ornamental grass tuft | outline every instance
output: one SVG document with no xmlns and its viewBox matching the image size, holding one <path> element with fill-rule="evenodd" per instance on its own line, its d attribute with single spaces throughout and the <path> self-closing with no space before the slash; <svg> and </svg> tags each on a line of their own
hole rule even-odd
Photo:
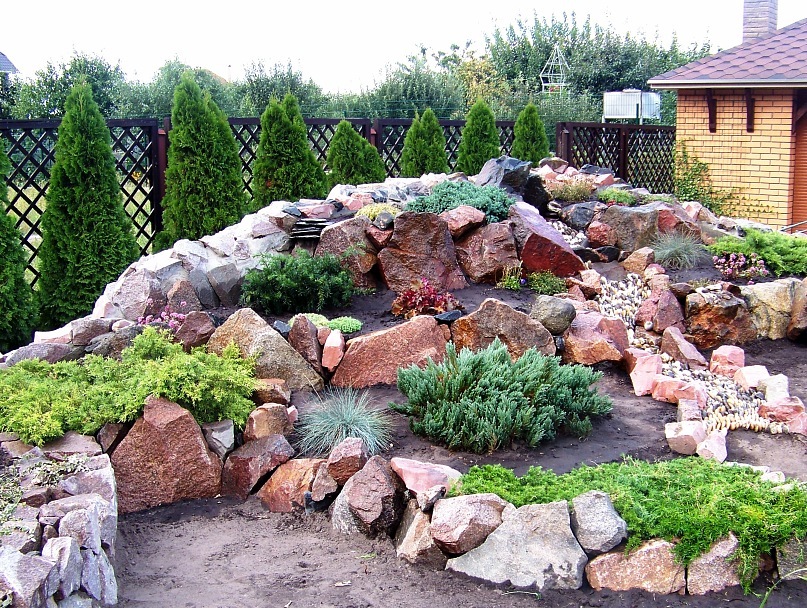
<svg viewBox="0 0 807 608">
<path fill-rule="evenodd" d="M 709 252 L 697 235 L 687 232 L 675 232 L 660 233 L 651 241 L 650 246 L 654 251 L 656 262 L 666 268 L 677 270 L 692 268 L 710 259 Z"/>
</svg>

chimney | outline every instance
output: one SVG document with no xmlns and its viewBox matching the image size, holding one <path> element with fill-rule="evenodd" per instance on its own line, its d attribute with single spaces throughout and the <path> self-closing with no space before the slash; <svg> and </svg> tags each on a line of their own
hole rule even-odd
<svg viewBox="0 0 807 608">
<path fill-rule="evenodd" d="M 766 37 L 776 31 L 777 27 L 777 20 L 778 0 L 744 0 L 743 19 L 743 43 L 760 38 Z"/>
</svg>

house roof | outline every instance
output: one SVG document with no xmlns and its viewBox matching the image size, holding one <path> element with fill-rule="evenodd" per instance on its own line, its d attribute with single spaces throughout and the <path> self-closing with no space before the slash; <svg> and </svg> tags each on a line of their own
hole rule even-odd
<svg viewBox="0 0 807 608">
<path fill-rule="evenodd" d="M 695 61 L 650 79 L 648 83 L 651 87 L 659 89 L 714 88 L 746 87 L 751 88 L 772 88 L 807 86 L 807 18 L 763 38 L 752 40 L 735 47 Z"/>
<path fill-rule="evenodd" d="M 0 72 L 15 73 L 18 71 L 12 62 L 8 59 L 6 55 L 0 52 Z"/>
</svg>

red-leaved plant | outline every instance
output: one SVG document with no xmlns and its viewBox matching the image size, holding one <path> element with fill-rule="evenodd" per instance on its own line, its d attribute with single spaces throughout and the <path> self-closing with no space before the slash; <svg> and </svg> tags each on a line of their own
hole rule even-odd
<svg viewBox="0 0 807 608">
<path fill-rule="evenodd" d="M 402 293 L 392 302 L 391 311 L 395 316 L 402 316 L 407 319 L 423 314 L 432 315 L 463 308 L 453 295 L 447 292 L 442 293 L 425 278 L 422 278 Z"/>
</svg>

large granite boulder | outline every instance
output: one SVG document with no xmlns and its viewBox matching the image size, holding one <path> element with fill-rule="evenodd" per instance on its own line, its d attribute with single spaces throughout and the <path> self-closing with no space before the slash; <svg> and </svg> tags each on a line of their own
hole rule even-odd
<svg viewBox="0 0 807 608">
<path fill-rule="evenodd" d="M 377 286 L 376 276 L 372 273 L 377 261 L 376 248 L 368 237 L 366 231 L 371 225 L 370 220 L 366 217 L 359 216 L 327 226 L 322 230 L 316 250 L 315 256 L 330 254 L 341 256 L 345 255 L 343 263 L 349 270 L 356 286 L 360 288 L 371 289 Z"/>
<path fill-rule="evenodd" d="M 635 550 L 627 554 L 619 549 L 593 558 L 585 568 L 589 584 L 596 590 L 606 589 L 617 591 L 639 589 L 658 594 L 668 594 L 680 592 L 684 589 L 686 584 L 684 566 L 676 561 L 672 543 L 658 539 L 645 542 Z"/>
<path fill-rule="evenodd" d="M 608 318 L 596 312 L 590 311 L 579 311 L 564 334 L 565 348 L 562 355 L 564 362 L 591 365 L 604 361 L 621 361 L 629 345 L 627 329 L 621 320 Z"/>
<path fill-rule="evenodd" d="M 529 272 L 550 271 L 558 276 L 565 277 L 573 275 L 585 269 L 583 262 L 574 252 L 569 244 L 564 240 L 562 235 L 541 216 L 538 210 L 526 203 L 518 202 L 511 206 L 507 216 L 513 225 L 513 232 L 524 270 Z"/>
<path fill-rule="evenodd" d="M 327 460 L 327 470 L 329 474 L 339 485 L 343 485 L 354 475 L 363 468 L 369 459 L 369 456 L 367 448 L 362 440 L 358 438 L 349 437 L 340 442 L 330 453 Z"/>
<path fill-rule="evenodd" d="M 484 494 L 463 495 L 437 501 L 434 506 L 431 524 L 433 537 L 438 546 L 448 554 L 458 555 L 480 546 L 492 532 L 502 524 L 502 514 L 509 504 L 495 494 L 486 493 Z"/>
<path fill-rule="evenodd" d="M 757 336 L 775 340 L 784 338 L 787 334 L 787 329 L 790 322 L 797 287 L 801 282 L 793 277 L 774 281 L 744 286 L 740 288 L 741 294 L 748 304 L 748 310 L 757 331 Z"/>
<path fill-rule="evenodd" d="M 277 434 L 260 438 L 246 443 L 230 454 L 225 463 L 222 475 L 222 481 L 221 494 L 225 496 L 233 496 L 242 500 L 246 500 L 258 481 L 277 467 L 286 462 L 294 455 L 294 451 L 282 434 Z"/>
<path fill-rule="evenodd" d="M 119 509 L 121 513 L 134 512 L 187 499 L 214 497 L 219 493 L 220 488 L 222 464 L 218 457 L 209 449 L 199 426 L 189 412 L 175 403 L 164 399 L 149 397 L 146 401 L 143 416 L 137 420 L 132 428 L 115 450 L 111 459 L 115 472 L 118 488 Z"/>
<path fill-rule="evenodd" d="M 459 557 L 449 559 L 445 568 L 496 584 L 507 584 L 519 589 L 534 589 L 540 591 L 547 589 L 577 589 L 582 586 L 584 568 L 587 561 L 586 555 L 571 530 L 568 506 L 566 500 L 551 503 L 526 505 L 505 516 L 503 523 L 487 537 L 483 544 Z"/>
<path fill-rule="evenodd" d="M 294 319 L 288 337 L 288 342 L 305 360 L 318 374 L 323 375 L 322 358 L 323 349 L 318 339 L 318 329 L 310 319 L 304 315 L 297 315 Z"/>
<path fill-rule="evenodd" d="M 393 234 L 387 246 L 378 255 L 378 261 L 383 278 L 390 289 L 398 293 L 405 291 L 424 278 L 441 291 L 453 291 L 462 289 L 468 285 L 458 265 L 454 243 L 445 220 L 432 213 L 403 212 L 395 218 Z"/>
<path fill-rule="evenodd" d="M 311 491 L 313 483 L 319 468 L 325 465 L 325 460 L 316 458 L 301 458 L 287 461 L 279 466 L 270 477 L 268 481 L 257 493 L 258 498 L 271 512 L 282 513 L 291 512 L 305 507 L 305 494 Z"/>
<path fill-rule="evenodd" d="M 441 361 L 445 353 L 446 339 L 433 316 L 418 316 L 406 322 L 394 327 L 359 336 L 347 342 L 347 350 L 331 381 L 332 386 L 362 388 L 379 384 L 393 384 L 397 382 L 397 371 L 399 367 L 407 367 L 413 364 L 424 365 L 429 358 L 437 362 Z"/>
<path fill-rule="evenodd" d="M 251 309 L 245 308 L 233 314 L 213 333 L 208 343 L 208 350 L 219 355 L 232 341 L 239 347 L 243 356 L 256 356 L 255 374 L 259 378 L 275 378 L 284 379 L 289 390 L 320 390 L 324 387 L 322 378 L 285 339 L 264 320 Z"/>
<path fill-rule="evenodd" d="M 610 207 L 600 216 L 599 221 L 612 227 L 616 233 L 616 246 L 625 251 L 633 251 L 650 244 L 656 235 L 660 232 L 686 231 L 697 234 L 701 231 L 681 207 L 671 207 L 663 202 L 654 202 L 643 205 L 632 207 L 614 205 Z"/>
<path fill-rule="evenodd" d="M 686 297 L 685 310 L 687 335 L 698 349 L 707 350 L 726 344 L 736 345 L 754 341 L 757 337 L 757 331 L 752 318 L 748 311 L 745 301 L 726 291 L 703 291 L 690 294 Z"/>
<path fill-rule="evenodd" d="M 486 348 L 497 338 L 505 345 L 514 360 L 522 356 L 529 348 L 533 348 L 546 355 L 555 355 L 555 345 L 551 334 L 542 324 L 524 313 L 515 310 L 501 301 L 487 297 L 476 311 L 457 320 L 451 325 L 451 336 L 458 350 L 468 348 L 474 351 Z"/>
<path fill-rule="evenodd" d="M 456 242 L 456 251 L 459 264 L 465 274 L 475 283 L 486 283 L 495 284 L 503 275 L 506 270 L 517 265 L 519 260 L 515 241 L 510 226 L 506 223 L 493 223 L 474 230 Z"/>
<path fill-rule="evenodd" d="M 403 493 L 405 489 L 400 479 L 394 472 L 388 462 L 379 456 L 372 456 L 362 469 L 351 478 L 352 484 L 343 490 L 346 494 L 348 507 L 362 531 L 367 535 L 392 534 L 402 515 L 404 508 Z"/>
</svg>

